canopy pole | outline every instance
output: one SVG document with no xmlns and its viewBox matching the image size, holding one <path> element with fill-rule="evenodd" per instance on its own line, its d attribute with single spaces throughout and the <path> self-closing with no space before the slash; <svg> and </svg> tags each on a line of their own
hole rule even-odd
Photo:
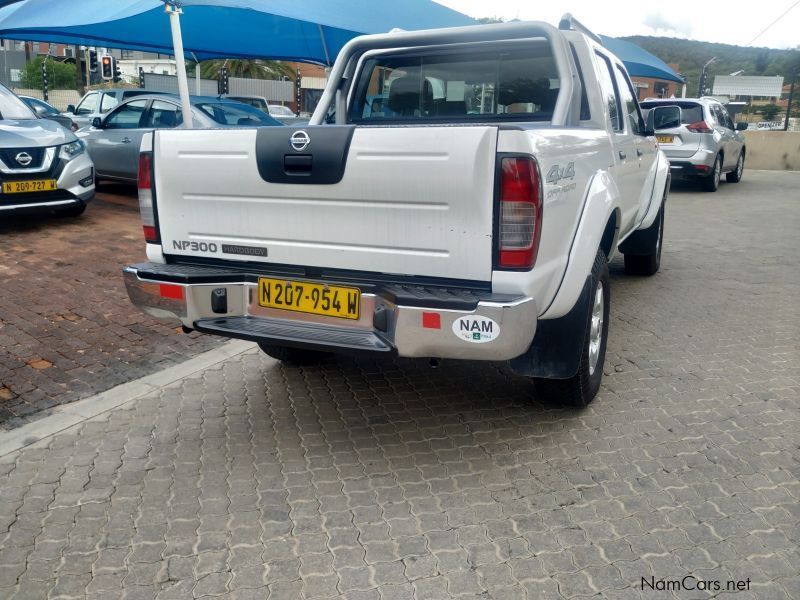
<svg viewBox="0 0 800 600">
<path fill-rule="evenodd" d="M 196 55 L 193 51 L 191 54 L 195 62 L 195 94 L 199 96 L 201 93 L 200 89 L 201 89 L 200 61 L 197 59 Z"/>
<path fill-rule="evenodd" d="M 170 22 L 176 66 L 179 92 L 183 116 L 183 127 L 190 129 L 193 127 L 192 120 L 192 113 L 189 95 L 188 82 L 185 64 L 184 53 L 180 23 L 181 8 L 173 2 L 165 1 L 165 9 L 170 18 Z"/>
<path fill-rule="evenodd" d="M 318 28 L 320 36 L 322 47 L 325 55 L 326 67 L 330 67 L 331 65 L 329 54 L 323 30 L 322 25 L 318 23 Z"/>
</svg>

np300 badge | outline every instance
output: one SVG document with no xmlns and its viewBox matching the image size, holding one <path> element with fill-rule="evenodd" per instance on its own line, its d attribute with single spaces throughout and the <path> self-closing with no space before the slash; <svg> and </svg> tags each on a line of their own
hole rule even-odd
<svg viewBox="0 0 800 600">
<path fill-rule="evenodd" d="M 290 138 L 290 145 L 294 150 L 299 152 L 304 150 L 310 143 L 310 138 L 306 131 L 302 130 L 294 132 Z"/>
</svg>

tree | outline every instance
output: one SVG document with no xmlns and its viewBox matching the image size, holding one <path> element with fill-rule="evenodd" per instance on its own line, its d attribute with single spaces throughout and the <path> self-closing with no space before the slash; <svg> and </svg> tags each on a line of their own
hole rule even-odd
<svg viewBox="0 0 800 600">
<path fill-rule="evenodd" d="M 208 78 L 216 79 L 219 71 L 222 67 L 227 67 L 229 76 L 256 79 L 280 79 L 285 76 L 293 79 L 295 75 L 294 69 L 286 63 L 279 61 L 271 61 L 256 59 L 217 59 L 200 62 L 201 76 Z"/>
<path fill-rule="evenodd" d="M 47 58 L 48 85 L 49 89 L 74 89 L 76 81 L 76 68 L 75 64 L 65 63 L 56 61 L 51 58 Z M 46 57 L 38 56 L 27 63 L 21 75 L 21 85 L 26 88 L 33 89 L 42 89 L 42 64 Z"/>
<path fill-rule="evenodd" d="M 774 104 L 768 104 L 761 107 L 760 111 L 765 121 L 773 121 L 781 111 L 781 109 L 778 105 Z"/>
<path fill-rule="evenodd" d="M 769 65 L 770 61 L 770 55 L 769 50 L 765 49 L 757 54 L 755 58 L 755 70 L 758 75 L 762 75 L 767 69 Z"/>
<path fill-rule="evenodd" d="M 482 24 L 502 23 L 506 21 L 503 18 L 495 16 L 491 17 L 482 17 L 477 19 L 478 22 Z"/>
</svg>

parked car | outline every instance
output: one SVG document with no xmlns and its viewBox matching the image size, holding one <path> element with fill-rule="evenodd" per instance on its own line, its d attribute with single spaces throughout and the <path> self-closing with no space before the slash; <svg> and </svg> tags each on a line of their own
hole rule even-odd
<svg viewBox="0 0 800 600">
<path fill-rule="evenodd" d="M 138 155 L 143 135 L 151 130 L 176 128 L 183 123 L 182 111 L 179 98 L 174 95 L 159 94 L 155 95 L 140 95 L 123 102 L 103 117 L 95 117 L 90 127 L 79 130 L 78 134 L 87 144 L 89 153 L 94 161 L 98 179 L 104 179 L 135 183 L 137 179 Z M 281 123 L 258 110 L 241 103 L 213 97 L 191 96 L 193 124 L 195 128 L 282 126 Z"/>
<path fill-rule="evenodd" d="M 142 95 L 152 95 L 161 93 L 140 89 L 130 89 L 118 88 L 116 89 L 103 89 L 87 92 L 76 106 L 68 105 L 65 115 L 72 119 L 80 128 L 90 125 L 93 119 L 106 113 L 125 100 Z"/>
<path fill-rule="evenodd" d="M 277 104 L 270 104 L 266 98 L 258 96 L 240 95 L 235 96 L 229 95 L 225 95 L 227 99 L 245 103 L 266 113 L 285 124 L 294 126 L 308 124 L 311 116 L 300 116 L 295 114 L 289 107 Z"/>
<path fill-rule="evenodd" d="M 648 126 L 654 129 L 661 149 L 669 159 L 672 176 L 698 181 L 703 189 L 714 193 L 718 188 L 722 173 L 726 174 L 726 180 L 732 184 L 741 180 L 746 154 L 744 138 L 740 132 L 747 129 L 747 123 L 734 124 L 726 108 L 719 101 L 709 98 L 648 100 L 642 103 L 642 108 L 647 118 Z M 663 120 L 653 121 L 653 109 L 657 107 L 674 107 L 680 110 L 661 112 Z"/>
<path fill-rule="evenodd" d="M 584 406 L 596 396 L 602 378 L 610 312 L 609 259 L 621 250 L 628 273 L 650 276 L 659 271 L 670 166 L 643 120 L 633 85 L 622 62 L 604 47 L 600 39 L 567 15 L 558 29 L 548 24 L 523 22 L 365 36 L 349 41 L 338 57 L 310 125 L 303 128 L 265 128 L 243 132 L 159 130 L 142 138 L 140 206 L 149 262 L 129 266 L 123 271 L 130 299 L 148 313 L 205 333 L 256 341 L 267 355 L 292 363 L 314 362 L 331 353 L 363 352 L 381 355 L 509 362 L 514 372 L 534 379 L 539 397 L 563 404 Z M 373 113 L 371 92 L 380 80 L 390 112 Z"/>
<path fill-rule="evenodd" d="M 93 165 L 82 140 L 78 139 L 73 132 L 52 120 L 40 118 L 30 107 L 5 86 L 0 85 L 0 215 L 26 212 L 52 212 L 76 216 L 84 211 L 87 203 L 93 199 L 95 192 Z"/>
<path fill-rule="evenodd" d="M 24 102 L 41 118 L 49 119 L 58 123 L 70 130 L 74 132 L 78 129 L 77 125 L 70 117 L 63 115 L 53 106 L 41 99 L 29 96 L 21 95 L 18 97 Z"/>
</svg>

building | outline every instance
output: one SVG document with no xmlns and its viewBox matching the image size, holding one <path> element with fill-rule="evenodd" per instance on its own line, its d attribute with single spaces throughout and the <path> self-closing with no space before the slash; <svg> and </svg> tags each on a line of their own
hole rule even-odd
<svg viewBox="0 0 800 600">
<path fill-rule="evenodd" d="M 650 98 L 669 98 L 681 96 L 683 84 L 674 80 L 669 80 L 658 77 L 648 77 L 631 75 L 631 81 L 636 90 L 640 101 Z M 669 68 L 676 73 L 679 73 L 678 65 L 670 62 Z"/>
<path fill-rule="evenodd" d="M 715 76 L 713 87 L 713 95 L 727 96 L 734 100 L 743 100 L 752 105 L 759 105 L 775 103 L 781 98 L 784 77 L 780 76 L 729 76 Z"/>
</svg>

